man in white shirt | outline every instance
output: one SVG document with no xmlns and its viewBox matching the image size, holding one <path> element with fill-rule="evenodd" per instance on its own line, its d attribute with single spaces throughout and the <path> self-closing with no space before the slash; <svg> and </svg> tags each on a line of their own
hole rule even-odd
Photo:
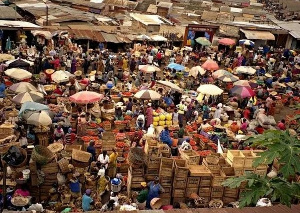
<svg viewBox="0 0 300 213">
<path fill-rule="evenodd" d="M 151 53 L 148 57 L 148 64 L 152 65 L 153 63 L 153 58 L 154 58 L 152 54 Z"/>
<path fill-rule="evenodd" d="M 107 156 L 107 152 L 105 149 L 102 153 L 102 154 L 99 155 L 97 161 L 101 163 L 101 166 L 102 164 L 105 168 L 106 169 L 108 168 L 109 158 L 108 154 Z"/>
</svg>

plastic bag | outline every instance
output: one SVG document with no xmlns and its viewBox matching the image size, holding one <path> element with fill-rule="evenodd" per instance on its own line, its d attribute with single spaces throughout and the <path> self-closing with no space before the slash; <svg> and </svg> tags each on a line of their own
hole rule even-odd
<svg viewBox="0 0 300 213">
<path fill-rule="evenodd" d="M 22 153 L 20 149 L 18 147 L 14 146 L 13 146 L 11 147 L 10 147 L 8 151 L 4 154 L 3 158 L 2 158 L 8 165 L 15 166 L 20 164 L 24 161 L 25 157 Z"/>
</svg>

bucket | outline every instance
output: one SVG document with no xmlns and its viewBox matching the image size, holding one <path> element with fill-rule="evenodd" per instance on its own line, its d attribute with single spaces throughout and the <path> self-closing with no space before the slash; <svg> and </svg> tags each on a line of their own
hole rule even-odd
<svg viewBox="0 0 300 213">
<path fill-rule="evenodd" d="M 28 180 L 30 177 L 30 170 L 28 169 L 26 169 L 22 171 L 23 176 L 23 180 L 24 179 Z"/>
<path fill-rule="evenodd" d="M 114 192 L 120 192 L 122 187 L 122 181 L 119 181 L 121 182 L 117 185 L 111 183 L 111 191 Z"/>
</svg>

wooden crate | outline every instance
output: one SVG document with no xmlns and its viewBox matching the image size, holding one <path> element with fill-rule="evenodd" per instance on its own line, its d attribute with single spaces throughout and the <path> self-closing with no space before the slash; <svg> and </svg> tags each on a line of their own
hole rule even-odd
<svg viewBox="0 0 300 213">
<path fill-rule="evenodd" d="M 161 157 L 148 157 L 147 162 L 147 167 L 150 168 L 155 168 L 159 169 L 160 167 L 160 165 Z"/>
<path fill-rule="evenodd" d="M 200 187 L 199 190 L 198 195 L 201 197 L 210 197 L 211 195 L 211 188 L 209 187 Z"/>
<path fill-rule="evenodd" d="M 209 164 L 204 157 L 203 162 L 202 164 L 207 167 L 212 174 L 218 174 L 221 168 L 219 164 L 215 165 L 216 164 Z"/>
<path fill-rule="evenodd" d="M 210 187 L 211 185 L 212 180 L 212 176 L 208 177 L 201 177 L 199 185 L 201 187 Z"/>
<path fill-rule="evenodd" d="M 144 176 L 145 172 L 144 168 L 142 167 L 139 168 L 135 168 L 130 166 L 129 169 L 132 175 L 135 176 Z"/>
<path fill-rule="evenodd" d="M 187 198 L 180 198 L 174 197 L 172 200 L 172 204 L 174 205 L 176 203 L 185 203 L 186 199 Z"/>
<path fill-rule="evenodd" d="M 224 181 L 225 181 L 226 177 L 226 176 L 222 170 L 220 170 L 218 175 L 216 174 L 213 175 L 212 181 L 211 185 L 215 187 L 220 186 L 221 186 Z"/>
<path fill-rule="evenodd" d="M 173 177 L 159 176 L 160 182 L 160 183 L 163 187 L 168 186 L 166 187 L 171 187 L 173 182 Z"/>
<path fill-rule="evenodd" d="M 153 175 L 145 174 L 145 178 L 146 182 L 154 181 L 155 177 L 157 177 L 157 175 Z"/>
<path fill-rule="evenodd" d="M 163 158 L 161 159 L 160 170 L 159 174 L 160 176 L 173 177 L 173 159 L 166 158 Z"/>
<path fill-rule="evenodd" d="M 173 189 L 172 195 L 173 197 L 177 197 L 181 198 L 185 197 L 185 189 Z"/>
<path fill-rule="evenodd" d="M 201 177 L 188 177 L 187 180 L 187 187 L 190 188 L 199 188 L 199 184 L 200 184 Z"/>
<path fill-rule="evenodd" d="M 244 166 L 246 168 L 253 168 L 253 164 L 254 160 L 258 157 L 257 156 L 252 150 L 241 150 L 241 151 L 245 157 Z"/>
<path fill-rule="evenodd" d="M 237 150 L 228 150 L 227 157 L 227 159 L 230 161 L 226 161 L 233 167 L 244 167 L 245 159 L 245 157 L 241 151 Z"/>
<path fill-rule="evenodd" d="M 200 161 L 200 157 L 197 152 L 194 151 L 194 150 L 191 150 L 187 151 L 182 151 L 180 152 L 181 158 L 186 160 L 188 165 L 199 165 Z"/>
<path fill-rule="evenodd" d="M 226 197 L 237 198 L 239 193 L 239 189 L 238 188 L 234 188 L 232 189 L 228 187 L 224 187 L 224 191 L 223 195 Z"/>
<path fill-rule="evenodd" d="M 225 187 L 221 187 L 217 186 L 219 187 L 212 187 L 211 190 L 211 198 L 218 198 L 223 196 L 224 188 Z"/>
<path fill-rule="evenodd" d="M 179 159 L 175 159 L 174 162 L 175 173 L 175 177 L 187 178 L 189 172 L 189 168 L 188 168 L 186 160 Z"/>
<path fill-rule="evenodd" d="M 160 156 L 159 147 L 158 145 L 154 146 L 149 146 L 146 142 L 145 148 L 145 152 L 148 156 L 149 157 L 158 157 Z"/>
<path fill-rule="evenodd" d="M 170 205 L 171 203 L 171 197 L 167 198 L 161 198 L 160 200 L 162 204 L 162 206 Z"/>
<path fill-rule="evenodd" d="M 236 176 L 242 176 L 244 173 L 244 168 L 242 167 L 238 168 L 240 167 L 235 168 L 237 167 L 234 167 L 234 171 Z"/>
<path fill-rule="evenodd" d="M 73 149 L 80 150 L 82 149 L 82 145 L 65 145 L 64 150 L 68 152 L 72 152 Z"/>
<path fill-rule="evenodd" d="M 57 162 L 52 162 L 54 163 L 49 163 L 45 165 L 44 164 L 41 168 L 41 171 L 46 174 L 57 174 L 59 172 L 59 168 Z"/>
<path fill-rule="evenodd" d="M 222 200 L 223 200 L 224 205 L 227 205 L 232 202 L 235 202 L 239 199 L 235 198 L 229 197 L 224 196 Z"/>
<path fill-rule="evenodd" d="M 171 197 L 172 191 L 172 187 L 163 187 L 165 191 L 166 192 L 162 194 L 166 194 Z"/>
<path fill-rule="evenodd" d="M 186 188 L 186 195 L 185 193 L 186 198 L 189 198 L 192 193 L 198 194 L 199 188 Z"/>
<path fill-rule="evenodd" d="M 212 175 L 212 174 L 208 169 L 208 168 L 202 165 L 188 165 L 189 171 L 189 176 L 192 177 L 211 177 Z"/>
<path fill-rule="evenodd" d="M 235 171 L 233 167 L 225 167 L 221 169 L 223 173 L 224 173 L 226 177 L 225 178 L 227 179 L 233 177 L 235 177 L 236 176 Z"/>
<path fill-rule="evenodd" d="M 186 178 L 180 178 L 174 177 L 173 184 L 173 188 L 177 188 L 179 189 L 183 188 L 182 189 L 186 188 L 187 180 Z"/>
<path fill-rule="evenodd" d="M 267 175 L 267 171 L 268 167 L 267 166 L 263 169 L 256 169 L 255 168 L 254 173 L 259 175 L 262 176 L 266 176 Z"/>
<path fill-rule="evenodd" d="M 159 169 L 157 168 L 147 168 L 145 172 L 145 174 L 151 175 L 155 175 L 158 176 L 159 174 Z"/>
</svg>

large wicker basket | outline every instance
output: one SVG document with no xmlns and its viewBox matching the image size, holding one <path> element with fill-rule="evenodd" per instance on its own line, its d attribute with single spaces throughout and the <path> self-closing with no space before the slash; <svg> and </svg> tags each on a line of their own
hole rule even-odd
<svg viewBox="0 0 300 213">
<path fill-rule="evenodd" d="M 55 158 L 55 154 L 50 151 L 47 147 L 39 145 L 38 145 L 36 146 L 35 146 L 32 152 L 32 159 L 35 161 L 39 164 L 44 165 L 50 162 Z"/>
<path fill-rule="evenodd" d="M 19 164 L 17 165 L 9 164 L 10 167 L 15 168 L 19 168 L 24 167 L 27 163 L 27 151 L 25 149 L 21 148 L 19 148 L 20 151 L 24 157 L 23 161 Z"/>
<path fill-rule="evenodd" d="M 89 162 L 90 158 L 91 158 L 91 154 L 88 152 L 83 151 L 79 150 L 73 149 L 72 154 L 72 159 L 80 162 L 85 162 L 83 163 Z"/>
<path fill-rule="evenodd" d="M 62 158 L 62 159 L 58 161 L 58 163 L 61 173 L 65 174 L 63 173 L 68 173 L 69 171 L 68 164 L 69 166 L 69 160 L 66 158 Z"/>
</svg>

